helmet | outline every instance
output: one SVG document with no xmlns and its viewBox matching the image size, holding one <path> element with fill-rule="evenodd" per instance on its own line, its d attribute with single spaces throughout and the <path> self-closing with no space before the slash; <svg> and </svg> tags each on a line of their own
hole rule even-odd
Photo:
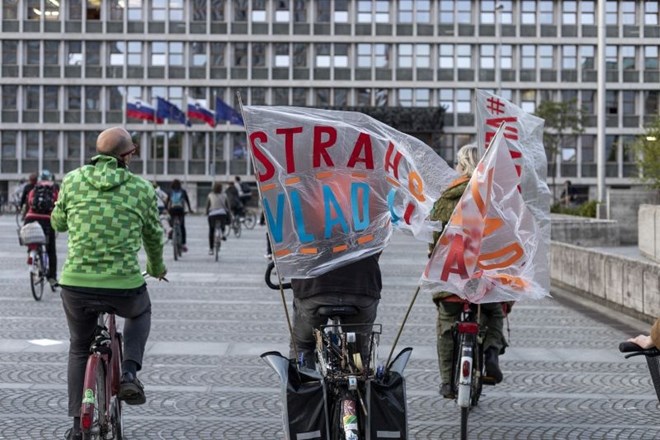
<svg viewBox="0 0 660 440">
<path fill-rule="evenodd" d="M 52 181 L 53 179 L 53 175 L 49 170 L 45 169 L 43 169 L 39 177 L 39 181 Z"/>
</svg>

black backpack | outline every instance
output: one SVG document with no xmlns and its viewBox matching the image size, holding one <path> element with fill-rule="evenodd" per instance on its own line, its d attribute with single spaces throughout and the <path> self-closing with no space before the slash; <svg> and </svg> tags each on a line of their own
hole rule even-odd
<svg viewBox="0 0 660 440">
<path fill-rule="evenodd" d="M 33 195 L 31 205 L 32 212 L 40 214 L 50 214 L 54 208 L 55 202 L 53 186 L 38 184 L 33 188 Z"/>
</svg>

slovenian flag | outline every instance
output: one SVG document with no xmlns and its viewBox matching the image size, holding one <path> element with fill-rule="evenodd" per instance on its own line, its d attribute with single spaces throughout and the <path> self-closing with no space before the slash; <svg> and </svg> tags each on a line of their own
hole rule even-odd
<svg viewBox="0 0 660 440">
<path fill-rule="evenodd" d="M 162 118 L 157 117 L 155 108 L 148 104 L 138 99 L 128 99 L 127 102 L 126 113 L 127 117 L 149 121 L 153 121 L 159 124 L 163 123 Z"/>
<path fill-rule="evenodd" d="M 204 106 L 200 101 L 189 99 L 188 104 L 187 113 L 188 119 L 194 119 L 202 121 L 213 127 L 215 126 L 215 120 L 214 113 L 209 109 Z"/>
<path fill-rule="evenodd" d="M 216 122 L 227 121 L 233 124 L 244 126 L 244 122 L 241 114 L 231 107 L 218 97 L 216 97 L 216 111 L 215 116 Z"/>
</svg>

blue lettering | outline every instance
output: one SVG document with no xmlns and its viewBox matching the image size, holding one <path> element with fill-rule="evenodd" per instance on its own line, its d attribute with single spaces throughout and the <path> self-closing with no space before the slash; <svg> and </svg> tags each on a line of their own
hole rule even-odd
<svg viewBox="0 0 660 440">
<path fill-rule="evenodd" d="M 394 209 L 394 205 L 396 193 L 396 188 L 392 188 L 389 192 L 387 198 L 388 207 L 391 215 L 391 220 L 393 224 L 395 224 L 399 222 L 400 218 L 396 213 Z"/>
<path fill-rule="evenodd" d="M 325 213 L 325 229 L 324 238 L 327 239 L 331 237 L 333 228 L 337 223 L 341 226 L 344 233 L 349 233 L 349 229 L 340 206 L 330 186 L 324 185 L 323 190 Z M 337 215 L 333 219 L 331 209 L 331 204 Z"/>
<path fill-rule="evenodd" d="M 276 220 L 273 216 L 270 205 L 268 199 L 264 198 L 263 201 L 270 232 L 271 232 L 273 240 L 277 243 L 281 243 L 283 239 L 284 197 L 284 193 L 278 193 L 277 198 L 277 216 Z"/>
<path fill-rule="evenodd" d="M 351 185 L 351 201 L 352 213 L 355 231 L 361 231 L 365 229 L 369 226 L 370 222 L 369 202 L 370 188 L 368 184 L 363 182 L 353 182 Z M 363 219 L 360 221 L 359 210 L 360 192 L 362 196 L 362 207 Z"/>
<path fill-rule="evenodd" d="M 314 240 L 314 236 L 311 234 L 306 232 L 304 222 L 304 217 L 302 211 L 302 206 L 301 202 L 300 197 L 297 190 L 292 190 L 290 194 L 291 200 L 291 204 L 294 216 L 296 228 L 300 242 L 305 244 Z"/>
</svg>

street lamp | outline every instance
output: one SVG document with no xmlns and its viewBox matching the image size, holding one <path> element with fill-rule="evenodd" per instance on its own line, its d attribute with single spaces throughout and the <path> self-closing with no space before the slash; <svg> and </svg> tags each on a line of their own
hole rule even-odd
<svg viewBox="0 0 660 440">
<path fill-rule="evenodd" d="M 495 13 L 494 17 L 495 25 L 496 51 L 495 49 L 495 69 L 496 95 L 500 95 L 501 89 L 501 58 L 500 54 L 501 50 L 501 41 L 500 22 L 499 17 L 500 11 L 502 11 L 504 7 L 503 3 L 497 2 L 495 5 Z"/>
</svg>

